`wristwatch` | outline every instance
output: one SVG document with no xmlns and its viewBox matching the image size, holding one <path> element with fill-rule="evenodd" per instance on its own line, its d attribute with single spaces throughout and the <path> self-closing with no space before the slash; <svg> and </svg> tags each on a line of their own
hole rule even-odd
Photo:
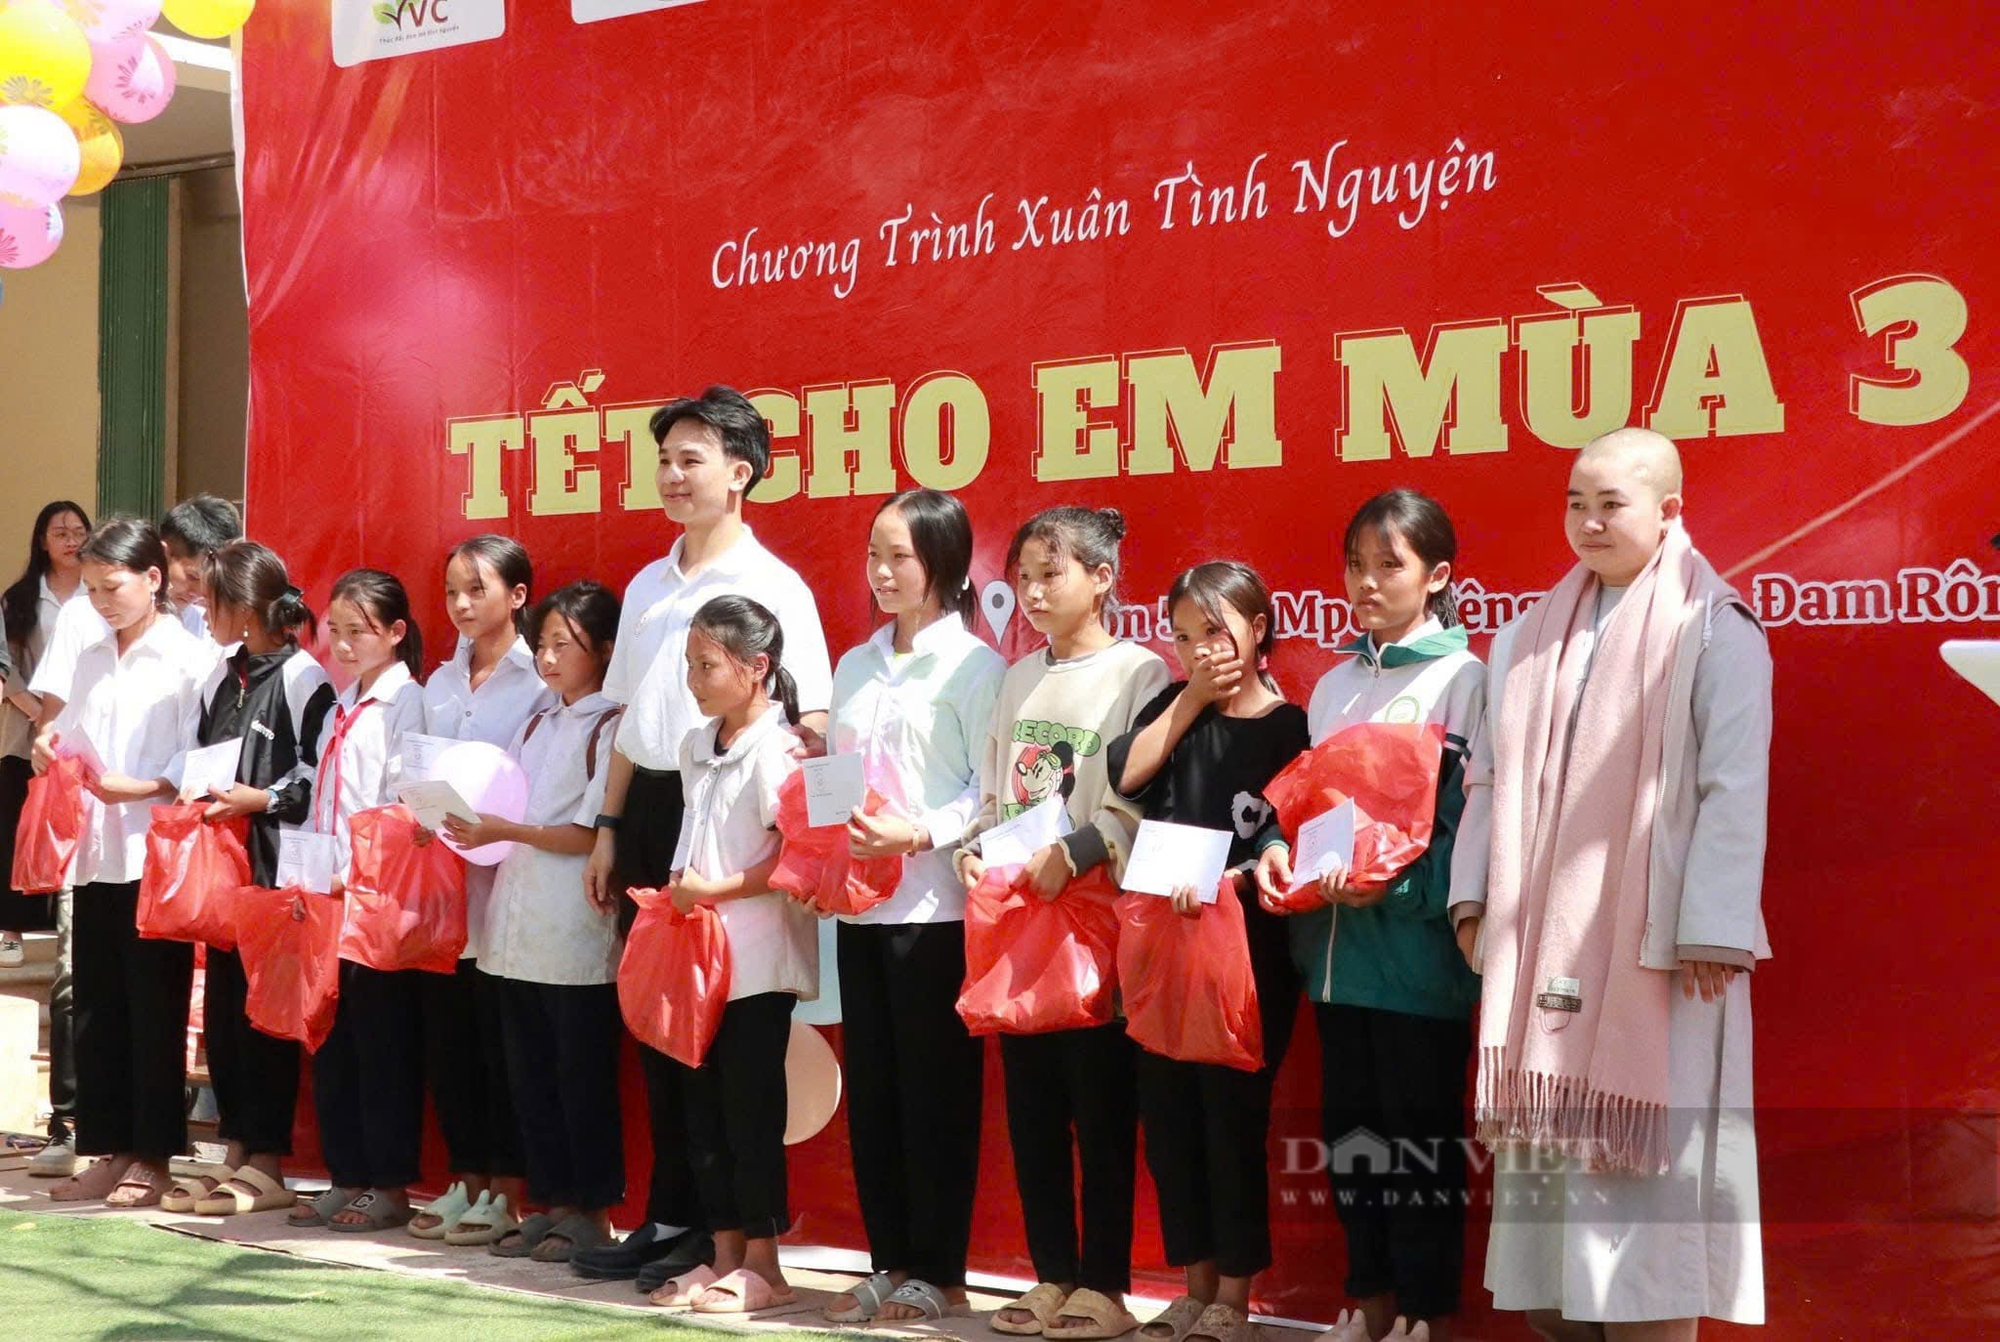
<svg viewBox="0 0 2000 1342">
<path fill-rule="evenodd" d="M 281 795 L 279 787 L 273 786 L 265 789 L 267 800 L 267 812 L 274 812 L 281 805 Z"/>
<path fill-rule="evenodd" d="M 594 828 L 601 830 L 610 830 L 615 832 L 620 828 L 622 817 L 599 813 L 595 819 Z"/>
</svg>

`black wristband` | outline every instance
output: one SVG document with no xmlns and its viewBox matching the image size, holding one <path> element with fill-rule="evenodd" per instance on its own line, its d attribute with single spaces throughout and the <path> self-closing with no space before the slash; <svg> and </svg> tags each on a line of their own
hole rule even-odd
<svg viewBox="0 0 2000 1342">
<path fill-rule="evenodd" d="M 595 819 L 594 828 L 601 830 L 610 830 L 615 832 L 620 828 L 622 817 L 599 813 Z"/>
</svg>

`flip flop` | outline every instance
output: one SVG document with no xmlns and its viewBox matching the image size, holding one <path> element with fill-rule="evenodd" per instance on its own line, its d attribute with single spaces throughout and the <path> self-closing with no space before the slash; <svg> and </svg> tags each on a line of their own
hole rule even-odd
<svg viewBox="0 0 2000 1342">
<path fill-rule="evenodd" d="M 521 1223 L 509 1207 L 506 1195 L 494 1198 L 483 1192 L 479 1200 L 444 1237 L 444 1243 L 457 1247 L 490 1246 Z"/>
<path fill-rule="evenodd" d="M 147 1209 L 160 1206 L 171 1184 L 170 1176 L 155 1177 L 148 1174 L 132 1174 L 127 1172 L 104 1199 L 106 1208 L 118 1210 Z M 131 1195 L 125 1196 L 128 1190 L 133 1190 Z"/>
<path fill-rule="evenodd" d="M 1190 1296 L 1183 1295 L 1172 1302 L 1158 1315 L 1141 1326 L 1140 1335 L 1142 1342 L 1181 1342 L 1195 1327 L 1205 1307 L 1203 1303 Z M 1163 1328 L 1169 1331 L 1153 1331 Z"/>
<path fill-rule="evenodd" d="M 701 1291 L 692 1301 L 693 1311 L 698 1314 L 729 1315 L 747 1315 L 796 1303 L 796 1292 L 789 1287 L 777 1288 L 761 1276 L 746 1269 L 739 1269 L 728 1274 Z"/>
<path fill-rule="evenodd" d="M 157 1199 L 157 1205 L 164 1211 L 180 1213 L 194 1213 L 199 1202 L 211 1196 L 219 1186 L 231 1177 L 233 1172 L 227 1165 L 210 1163 L 192 1163 L 173 1173 L 170 1189 Z M 201 1187 L 198 1181 L 207 1181 L 208 1187 Z"/>
<path fill-rule="evenodd" d="M 454 1183 L 440 1196 L 425 1206 L 406 1228 L 412 1236 L 427 1240 L 442 1240 L 474 1205 L 463 1181 Z M 435 1216 L 441 1218 L 438 1224 L 420 1227 L 415 1222 L 425 1216 Z"/>
<path fill-rule="evenodd" d="M 359 1194 L 348 1194 L 336 1186 L 309 1198 L 302 1198 L 287 1219 L 287 1225 L 299 1228 L 320 1228 L 329 1225 L 332 1217 L 357 1198 Z"/>
<path fill-rule="evenodd" d="M 693 1299 L 719 1280 L 711 1265 L 701 1264 L 667 1282 L 647 1296 L 651 1304 L 669 1308 L 686 1308 L 692 1305 Z"/>
<path fill-rule="evenodd" d="M 406 1203 L 397 1203 L 372 1189 L 361 1194 L 339 1210 L 360 1212 L 367 1217 L 366 1221 L 358 1223 L 347 1223 L 329 1219 L 327 1228 L 340 1233 L 370 1233 L 403 1226 L 415 1215 L 415 1210 Z"/>
<path fill-rule="evenodd" d="M 1068 1297 L 1060 1286 L 1045 1282 L 1038 1284 L 1025 1294 L 1006 1305 L 993 1318 L 990 1325 L 994 1331 L 1011 1336 L 1042 1336 L 1047 1326 L 1059 1316 Z M 999 1315 L 1011 1309 L 1024 1311 L 1032 1315 L 1032 1321 L 1023 1323 L 1004 1320 Z"/>
<path fill-rule="evenodd" d="M 533 1261 L 567 1263 L 577 1250 L 602 1247 L 612 1242 L 604 1229 L 592 1218 L 579 1214 L 573 1214 L 554 1225 L 534 1247 L 529 1256 Z"/>
<path fill-rule="evenodd" d="M 1062 1305 L 1056 1316 L 1044 1324 L 1043 1337 L 1069 1339 L 1073 1342 L 1102 1342 L 1135 1331 L 1138 1327 L 1137 1320 L 1120 1303 L 1093 1289 L 1083 1288 L 1072 1294 Z M 1061 1321 L 1063 1317 L 1079 1318 L 1085 1322 L 1064 1326 Z"/>
<path fill-rule="evenodd" d="M 503 1231 L 485 1246 L 492 1256 L 507 1258 L 530 1258 L 533 1251 L 556 1226 L 555 1219 L 544 1213 L 534 1213 Z"/>
<path fill-rule="evenodd" d="M 916 1308 L 922 1311 L 922 1321 L 939 1321 L 949 1317 L 969 1317 L 973 1314 L 969 1302 L 955 1304 L 936 1286 L 917 1278 L 910 1278 L 893 1292 L 884 1303 L 892 1303 Z M 893 1322 L 917 1322 L 917 1320 L 897 1320 Z"/>
<path fill-rule="evenodd" d="M 840 1310 L 826 1309 L 823 1316 L 830 1322 L 844 1324 L 862 1323 L 871 1320 L 880 1307 L 898 1289 L 887 1274 L 878 1272 L 857 1283 L 846 1291 L 856 1302 L 854 1306 Z"/>
<path fill-rule="evenodd" d="M 193 1209 L 196 1214 L 223 1216 L 280 1209 L 294 1204 L 294 1195 L 282 1183 L 254 1167 L 246 1165 L 236 1171 L 207 1197 L 197 1202 Z M 249 1185 L 255 1192 L 250 1194 L 231 1186 L 236 1183 Z"/>
<path fill-rule="evenodd" d="M 1227 1305 L 1213 1302 L 1203 1309 L 1193 1328 L 1185 1335 L 1189 1342 L 1203 1338 L 1208 1342 L 1250 1342 L 1250 1323 L 1246 1315 Z"/>
</svg>

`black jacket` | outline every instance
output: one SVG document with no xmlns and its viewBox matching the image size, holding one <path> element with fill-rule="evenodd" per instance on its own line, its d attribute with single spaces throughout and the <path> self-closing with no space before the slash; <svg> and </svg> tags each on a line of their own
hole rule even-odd
<svg viewBox="0 0 2000 1342">
<path fill-rule="evenodd" d="M 293 647 L 255 656 L 239 648 L 222 666 L 220 683 L 203 710 L 198 731 L 199 745 L 214 745 L 242 737 L 244 742 L 237 773 L 237 781 L 260 789 L 279 787 L 278 805 L 252 818 L 248 848 L 254 882 L 267 886 L 274 885 L 280 824 L 300 825 L 309 817 L 312 781 L 309 767 L 315 765 L 322 722 L 337 700 L 333 688 L 312 656 Z M 309 768 L 290 778 L 301 763 Z"/>
</svg>

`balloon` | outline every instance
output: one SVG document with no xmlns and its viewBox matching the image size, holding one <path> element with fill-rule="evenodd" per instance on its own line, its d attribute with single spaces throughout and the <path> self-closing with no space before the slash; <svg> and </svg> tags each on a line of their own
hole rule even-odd
<svg viewBox="0 0 2000 1342">
<path fill-rule="evenodd" d="M 499 747 L 476 741 L 464 741 L 443 750 L 432 764 L 429 776 L 432 781 L 447 782 L 477 813 L 495 815 L 510 821 L 522 821 L 526 811 L 529 786 L 527 777 L 519 763 Z M 491 867 L 505 858 L 515 845 L 510 842 L 492 843 L 468 850 L 444 840 L 469 863 Z"/>
<path fill-rule="evenodd" d="M 33 105 L 46 108 L 63 107 L 80 95 L 91 66 L 91 51 L 83 29 L 62 9 L 47 0 L 14 0 L 0 9 L 0 103 Z"/>
<path fill-rule="evenodd" d="M 825 1127 L 837 1110 L 842 1090 L 842 1076 L 838 1061 L 825 1037 L 812 1026 L 794 1019 L 785 1062 L 788 1108 L 784 1142 L 789 1146 L 807 1141 Z"/>
<path fill-rule="evenodd" d="M 0 268 L 23 269 L 36 265 L 45 260 L 57 249 L 64 235 L 63 216 L 59 207 L 53 204 L 39 207 L 0 206 Z"/>
<path fill-rule="evenodd" d="M 228 36 L 243 26 L 254 8 L 254 0 L 166 0 L 161 9 L 167 19 L 191 37 L 212 39 Z"/>
<path fill-rule="evenodd" d="M 88 100 L 80 98 L 58 113 L 75 134 L 79 142 L 81 164 L 78 178 L 67 194 L 74 197 L 91 194 L 100 190 L 111 181 L 122 164 L 124 150 L 121 133 L 116 124 Z"/>
<path fill-rule="evenodd" d="M 40 207 L 55 203 L 73 186 L 82 165 L 77 137 L 56 113 L 37 106 L 11 105 L 0 107 L 0 204 Z"/>
<path fill-rule="evenodd" d="M 93 62 L 84 92 L 111 119 L 129 124 L 148 121 L 160 114 L 173 94 L 176 82 L 175 67 L 167 52 L 153 36 L 142 32 L 108 42 L 91 44 Z"/>
<path fill-rule="evenodd" d="M 89 43 L 102 43 L 143 32 L 149 28 L 160 15 L 161 0 L 61 0 L 62 7 L 82 28 Z"/>
</svg>

